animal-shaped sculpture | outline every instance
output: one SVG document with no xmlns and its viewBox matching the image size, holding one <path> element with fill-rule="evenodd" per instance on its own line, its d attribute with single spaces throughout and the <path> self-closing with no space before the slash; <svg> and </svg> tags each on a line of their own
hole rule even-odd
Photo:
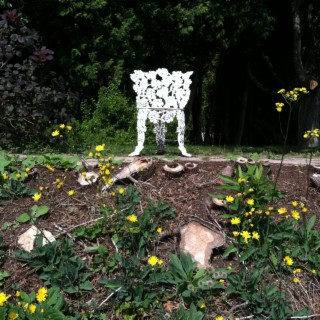
<svg viewBox="0 0 320 320">
<path fill-rule="evenodd" d="M 142 150 L 144 146 L 147 119 L 154 124 L 154 131 L 156 136 L 157 152 L 159 154 L 165 153 L 165 145 L 166 123 L 170 123 L 176 118 L 178 123 L 177 130 L 177 139 L 180 151 L 183 156 L 189 157 L 192 155 L 187 152 L 184 143 L 185 120 L 184 109 L 189 99 L 191 82 L 190 77 L 193 72 L 182 73 L 181 71 L 174 71 L 170 74 L 166 68 L 162 68 L 155 71 L 144 72 L 136 69 L 130 77 L 134 83 L 133 88 L 137 94 L 136 98 L 137 108 L 138 109 L 137 122 L 138 143 L 134 151 L 128 156 L 138 156 Z"/>
</svg>

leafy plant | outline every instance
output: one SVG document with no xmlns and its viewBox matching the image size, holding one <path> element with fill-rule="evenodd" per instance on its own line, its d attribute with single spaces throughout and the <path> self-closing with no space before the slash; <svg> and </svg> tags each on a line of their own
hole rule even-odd
<svg viewBox="0 0 320 320">
<path fill-rule="evenodd" d="M 48 213 L 49 209 L 49 207 L 47 206 L 39 206 L 35 205 L 30 209 L 29 213 L 23 213 L 16 218 L 16 221 L 20 223 L 25 223 L 30 221 L 34 222 L 40 217 Z"/>
<path fill-rule="evenodd" d="M 23 291 L 17 291 L 13 298 L 10 299 L 10 296 L 4 293 L 0 293 L 7 298 L 0 310 L 0 319 L 16 319 L 37 320 L 35 319 L 44 320 L 50 319 L 63 320 L 70 320 L 75 318 L 64 315 L 65 308 L 64 297 L 60 292 L 60 288 L 56 287 L 49 288 L 51 289 L 40 288 L 37 292 L 33 291 L 28 294 Z"/>
<path fill-rule="evenodd" d="M 41 247 L 37 247 L 30 252 L 19 250 L 13 251 L 17 258 L 23 261 L 40 273 L 39 277 L 43 280 L 45 285 L 57 286 L 67 293 L 73 294 L 88 290 L 92 290 L 93 287 L 89 280 L 90 274 L 84 273 L 85 267 L 85 263 L 80 258 L 76 256 L 71 244 L 71 240 L 64 240 L 63 242 L 57 241 L 52 242 Z M 42 241 L 41 236 L 38 241 Z"/>
</svg>

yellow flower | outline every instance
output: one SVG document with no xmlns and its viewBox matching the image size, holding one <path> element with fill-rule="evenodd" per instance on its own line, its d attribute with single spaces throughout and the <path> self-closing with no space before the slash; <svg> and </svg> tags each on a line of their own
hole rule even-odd
<svg viewBox="0 0 320 320">
<path fill-rule="evenodd" d="M 225 283 L 225 280 L 224 279 L 220 279 L 219 282 L 221 283 Z"/>
<path fill-rule="evenodd" d="M 13 311 L 12 310 L 9 314 L 9 320 L 13 320 L 17 319 L 19 315 L 17 315 L 19 314 Z"/>
<path fill-rule="evenodd" d="M 233 231 L 233 235 L 234 237 L 238 237 L 240 234 L 241 233 L 237 231 Z"/>
<path fill-rule="evenodd" d="M 124 190 L 125 189 L 122 188 L 118 189 L 118 193 L 121 194 L 125 193 L 124 192 Z"/>
<path fill-rule="evenodd" d="M 301 268 L 298 268 L 294 270 L 293 273 L 294 274 L 301 273 Z"/>
<path fill-rule="evenodd" d="M 265 213 L 268 217 L 270 215 L 270 211 L 266 211 Z"/>
<path fill-rule="evenodd" d="M 91 152 L 89 152 L 88 156 L 91 157 L 93 157 L 95 155 Z"/>
<path fill-rule="evenodd" d="M 159 259 L 158 260 L 158 264 L 161 265 L 163 264 L 163 260 Z"/>
<path fill-rule="evenodd" d="M 39 302 L 44 302 L 47 298 L 48 297 L 47 290 L 46 288 L 42 287 L 43 288 L 39 288 L 37 293 L 36 296 L 36 300 Z"/>
<path fill-rule="evenodd" d="M 35 193 L 32 198 L 35 200 L 33 201 L 39 201 L 41 197 L 41 193 Z"/>
<path fill-rule="evenodd" d="M 226 200 L 228 203 L 232 203 L 234 201 L 234 197 L 230 196 L 228 196 L 227 195 Z"/>
<path fill-rule="evenodd" d="M 105 171 L 105 175 L 110 175 L 110 172 L 107 168 Z"/>
<path fill-rule="evenodd" d="M 43 191 L 44 187 L 43 186 L 39 186 L 39 190 L 42 191 Z"/>
<path fill-rule="evenodd" d="M 53 131 L 51 135 L 54 137 L 59 136 L 60 132 L 58 130 L 54 130 L 56 131 Z"/>
<path fill-rule="evenodd" d="M 246 182 L 246 179 L 244 178 L 238 178 L 238 184 L 241 184 Z"/>
<path fill-rule="evenodd" d="M 95 150 L 99 152 L 104 150 L 105 144 L 100 145 L 96 146 Z"/>
<path fill-rule="evenodd" d="M 220 316 L 218 316 L 214 319 L 217 320 L 224 320 L 224 317 Z"/>
<path fill-rule="evenodd" d="M 235 217 L 231 219 L 231 224 L 238 225 L 236 224 L 240 224 L 241 220 L 237 217 Z"/>
<path fill-rule="evenodd" d="M 152 266 L 155 266 L 158 262 L 158 258 L 156 256 L 152 256 L 148 259 L 148 263 Z"/>
<path fill-rule="evenodd" d="M 7 180 L 9 178 L 7 174 L 5 173 L 3 173 L 2 176 L 4 180 Z"/>
<path fill-rule="evenodd" d="M 277 102 L 276 104 L 275 102 L 276 108 L 276 110 L 279 112 L 281 112 L 284 105 L 284 103 Z"/>
<path fill-rule="evenodd" d="M 16 297 L 20 297 L 21 293 L 20 291 L 16 291 Z"/>
<path fill-rule="evenodd" d="M 292 204 L 293 207 L 297 207 L 298 205 L 298 201 L 293 201 Z"/>
<path fill-rule="evenodd" d="M 20 179 L 21 178 L 21 174 L 19 173 L 17 173 L 16 176 L 17 179 Z"/>
<path fill-rule="evenodd" d="M 65 127 L 65 124 L 61 124 L 59 127 L 62 129 L 66 128 Z"/>
<path fill-rule="evenodd" d="M 52 166 L 48 165 L 46 166 L 49 171 L 54 172 L 55 170 Z"/>
<path fill-rule="evenodd" d="M 317 271 L 314 269 L 312 269 L 311 272 L 314 276 L 315 275 L 317 274 Z"/>
<path fill-rule="evenodd" d="M 284 207 L 282 207 L 278 209 L 278 213 L 281 215 L 287 213 L 287 209 Z"/>
<path fill-rule="evenodd" d="M 252 188 L 251 188 L 247 191 L 252 192 L 255 190 Z"/>
<path fill-rule="evenodd" d="M 126 220 L 127 220 L 131 222 L 136 222 L 137 220 L 137 216 L 133 214 L 128 216 L 127 215 Z"/>
<path fill-rule="evenodd" d="M 281 89 L 276 93 L 281 94 L 286 92 L 285 89 Z"/>
<path fill-rule="evenodd" d="M 258 232 L 252 232 L 252 239 L 259 240 L 260 236 Z"/>
<path fill-rule="evenodd" d="M 299 278 L 295 277 L 294 276 L 293 281 L 294 283 L 298 283 L 299 282 Z"/>
<path fill-rule="evenodd" d="M 200 306 L 201 310 L 202 309 L 206 308 L 206 304 L 204 303 L 203 302 Z"/>
<path fill-rule="evenodd" d="M 309 210 L 305 207 L 303 207 L 301 211 L 304 213 L 308 211 Z"/>
<path fill-rule="evenodd" d="M 300 219 L 300 215 L 299 212 L 298 212 L 294 210 L 291 212 L 292 217 L 296 220 L 299 220 Z"/>
<path fill-rule="evenodd" d="M 250 232 L 246 231 L 243 231 L 240 233 L 243 238 L 246 239 L 246 240 L 251 238 L 251 236 Z"/>
<path fill-rule="evenodd" d="M 254 199 L 248 199 L 247 202 L 248 205 L 254 205 Z"/>
<path fill-rule="evenodd" d="M 26 173 L 29 173 L 31 169 L 28 167 L 26 167 L 25 170 Z"/>
<path fill-rule="evenodd" d="M 66 127 L 67 131 L 71 131 L 72 130 L 72 126 L 68 125 Z"/>
<path fill-rule="evenodd" d="M 74 195 L 74 190 L 69 190 L 68 193 L 69 197 L 70 196 Z"/>
<path fill-rule="evenodd" d="M 12 296 L 10 295 L 6 295 L 5 293 L 1 292 L 0 293 L 0 307 L 2 307 L 7 300 Z"/>
<path fill-rule="evenodd" d="M 289 256 L 285 256 L 284 261 L 285 265 L 290 266 L 293 264 L 293 259 Z"/>
<path fill-rule="evenodd" d="M 163 232 L 162 231 L 162 228 L 160 227 L 158 227 L 156 231 L 159 233 Z"/>
<path fill-rule="evenodd" d="M 37 305 L 31 304 L 30 303 L 29 309 L 30 313 L 34 313 L 35 312 L 37 307 L 35 306 Z"/>
</svg>

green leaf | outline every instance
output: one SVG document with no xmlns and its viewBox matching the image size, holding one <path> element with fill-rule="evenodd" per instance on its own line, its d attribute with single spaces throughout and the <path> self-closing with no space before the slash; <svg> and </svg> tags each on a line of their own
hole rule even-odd
<svg viewBox="0 0 320 320">
<path fill-rule="evenodd" d="M 18 222 L 21 223 L 25 223 L 31 220 L 31 218 L 29 214 L 28 213 L 24 213 L 20 215 L 16 218 L 17 223 Z"/>
<path fill-rule="evenodd" d="M 228 257 L 231 253 L 239 251 L 238 250 L 232 243 L 226 250 L 223 255 L 224 258 Z"/>
<path fill-rule="evenodd" d="M 179 282 L 184 280 L 184 281 L 188 280 L 188 277 L 185 271 L 184 270 L 181 262 L 177 256 L 173 254 L 169 254 L 170 259 L 169 264 L 169 269 L 172 274 L 177 281 Z"/>
<path fill-rule="evenodd" d="M 313 215 L 309 220 L 306 227 L 308 233 L 311 231 L 314 226 L 314 225 L 316 221 L 316 215 Z"/>
<path fill-rule="evenodd" d="M 47 206 L 38 206 L 36 205 L 31 208 L 33 209 L 31 209 L 34 214 L 33 215 L 34 218 L 37 218 L 41 216 L 46 214 L 49 210 L 49 207 Z"/>
<path fill-rule="evenodd" d="M 241 254 L 240 258 L 239 259 L 239 263 L 240 263 L 248 259 L 257 249 L 254 247 L 250 247 L 252 248 L 249 248 Z"/>
<path fill-rule="evenodd" d="M 83 290 L 89 291 L 93 290 L 93 286 L 91 282 L 89 281 L 85 281 L 85 282 L 80 284 L 80 289 Z"/>
</svg>

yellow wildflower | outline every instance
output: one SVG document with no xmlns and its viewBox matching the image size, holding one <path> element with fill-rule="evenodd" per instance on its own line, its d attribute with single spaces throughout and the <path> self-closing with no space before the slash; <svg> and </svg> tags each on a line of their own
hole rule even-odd
<svg viewBox="0 0 320 320">
<path fill-rule="evenodd" d="M 276 93 L 281 94 L 286 92 L 285 89 L 281 89 Z"/>
<path fill-rule="evenodd" d="M 236 224 L 240 224 L 241 220 L 237 217 L 235 217 L 231 219 L 231 224 L 238 225 Z"/>
<path fill-rule="evenodd" d="M 47 298 L 48 297 L 47 290 L 46 288 L 42 287 L 43 288 L 39 288 L 36 295 L 36 300 L 39 302 L 44 302 Z"/>
<path fill-rule="evenodd" d="M 5 173 L 3 173 L 2 176 L 4 180 L 5 180 L 9 179 L 8 175 Z"/>
<path fill-rule="evenodd" d="M 29 312 L 32 313 L 34 313 L 35 312 L 37 307 L 35 306 L 37 305 L 31 304 L 30 304 L 29 308 Z"/>
<path fill-rule="evenodd" d="M 260 236 L 258 232 L 252 232 L 252 239 L 259 240 Z"/>
<path fill-rule="evenodd" d="M 301 273 L 301 268 L 298 268 L 294 270 L 293 273 L 294 274 Z"/>
<path fill-rule="evenodd" d="M 158 262 L 158 258 L 156 256 L 152 256 L 148 259 L 148 263 L 152 266 L 155 266 Z"/>
<path fill-rule="evenodd" d="M 221 284 L 226 282 L 225 281 L 224 279 L 220 279 L 219 281 Z"/>
<path fill-rule="evenodd" d="M 91 157 L 93 157 L 95 155 L 91 152 L 89 152 L 88 156 Z"/>
<path fill-rule="evenodd" d="M 156 231 L 159 233 L 163 232 L 162 231 L 162 228 L 160 227 L 158 227 Z"/>
<path fill-rule="evenodd" d="M 26 173 L 29 173 L 31 169 L 28 167 L 26 167 L 25 170 Z"/>
<path fill-rule="evenodd" d="M 118 189 L 118 193 L 121 194 L 125 193 L 124 192 L 124 190 L 125 189 L 122 188 Z"/>
<path fill-rule="evenodd" d="M 96 146 L 95 150 L 99 152 L 104 150 L 105 144 L 100 145 Z"/>
<path fill-rule="evenodd" d="M 291 212 L 292 217 L 296 220 L 299 220 L 300 219 L 300 215 L 299 212 L 298 212 L 294 210 Z"/>
<path fill-rule="evenodd" d="M 218 316 L 214 319 L 217 320 L 224 320 L 224 317 L 220 316 Z"/>
<path fill-rule="evenodd" d="M 250 232 L 246 231 L 243 231 L 240 233 L 243 238 L 246 239 L 246 240 L 251 238 L 251 236 Z"/>
<path fill-rule="evenodd" d="M 285 256 L 284 261 L 285 265 L 290 266 L 293 264 L 293 259 L 289 256 Z"/>
<path fill-rule="evenodd" d="M 65 124 L 61 124 L 59 127 L 62 129 L 66 128 L 65 127 Z"/>
<path fill-rule="evenodd" d="M 237 231 L 233 231 L 233 235 L 234 237 L 238 237 L 240 234 L 241 233 Z"/>
<path fill-rule="evenodd" d="M 158 264 L 161 265 L 163 264 L 163 260 L 159 259 L 158 260 Z"/>
<path fill-rule="evenodd" d="M 136 222 L 137 220 L 137 216 L 133 214 L 128 216 L 127 215 L 126 220 L 127 220 L 131 222 Z"/>
<path fill-rule="evenodd" d="M 16 176 L 17 179 L 20 179 L 21 177 L 21 173 L 17 173 Z"/>
<path fill-rule="evenodd" d="M 282 207 L 278 209 L 278 213 L 281 215 L 287 213 L 287 209 L 284 207 Z"/>
<path fill-rule="evenodd" d="M 293 201 L 292 204 L 293 207 L 297 207 L 298 205 L 298 201 Z"/>
<path fill-rule="evenodd" d="M 316 269 L 312 269 L 311 272 L 313 275 L 316 275 L 317 273 Z"/>
<path fill-rule="evenodd" d="M 56 131 L 53 131 L 51 135 L 54 137 L 59 136 L 60 132 L 58 130 L 54 130 Z"/>
<path fill-rule="evenodd" d="M 70 196 L 74 195 L 74 190 L 69 190 L 68 193 L 69 197 Z"/>
<path fill-rule="evenodd" d="M 299 282 L 299 278 L 295 277 L 294 276 L 293 281 L 294 283 L 298 283 Z"/>
<path fill-rule="evenodd" d="M 55 170 L 52 166 L 48 165 L 46 167 L 49 171 L 54 172 Z"/>
<path fill-rule="evenodd" d="M 20 297 L 21 293 L 20 291 L 16 291 L 16 295 L 15 293 L 16 297 Z"/>
<path fill-rule="evenodd" d="M 228 196 L 227 195 L 226 200 L 228 203 L 232 203 L 234 201 L 234 197 L 230 196 Z"/>
<path fill-rule="evenodd" d="M 41 197 L 41 193 L 35 193 L 32 198 L 35 200 L 33 201 L 39 201 Z"/>
<path fill-rule="evenodd" d="M 9 316 L 9 320 L 13 320 L 17 319 L 19 315 L 17 315 L 19 314 L 13 311 L 11 311 L 8 316 Z"/>
<path fill-rule="evenodd" d="M 254 205 L 254 199 L 248 199 L 247 202 L 248 205 Z"/>
<path fill-rule="evenodd" d="M 68 125 L 66 127 L 67 131 L 71 131 L 72 130 L 72 126 Z"/>
<path fill-rule="evenodd" d="M 10 295 L 6 295 L 5 293 L 1 292 L 0 293 L 0 307 L 2 307 L 7 300 L 12 296 Z"/>
<path fill-rule="evenodd" d="M 201 310 L 202 309 L 206 308 L 206 304 L 204 303 L 203 302 L 200 306 Z"/>
</svg>

